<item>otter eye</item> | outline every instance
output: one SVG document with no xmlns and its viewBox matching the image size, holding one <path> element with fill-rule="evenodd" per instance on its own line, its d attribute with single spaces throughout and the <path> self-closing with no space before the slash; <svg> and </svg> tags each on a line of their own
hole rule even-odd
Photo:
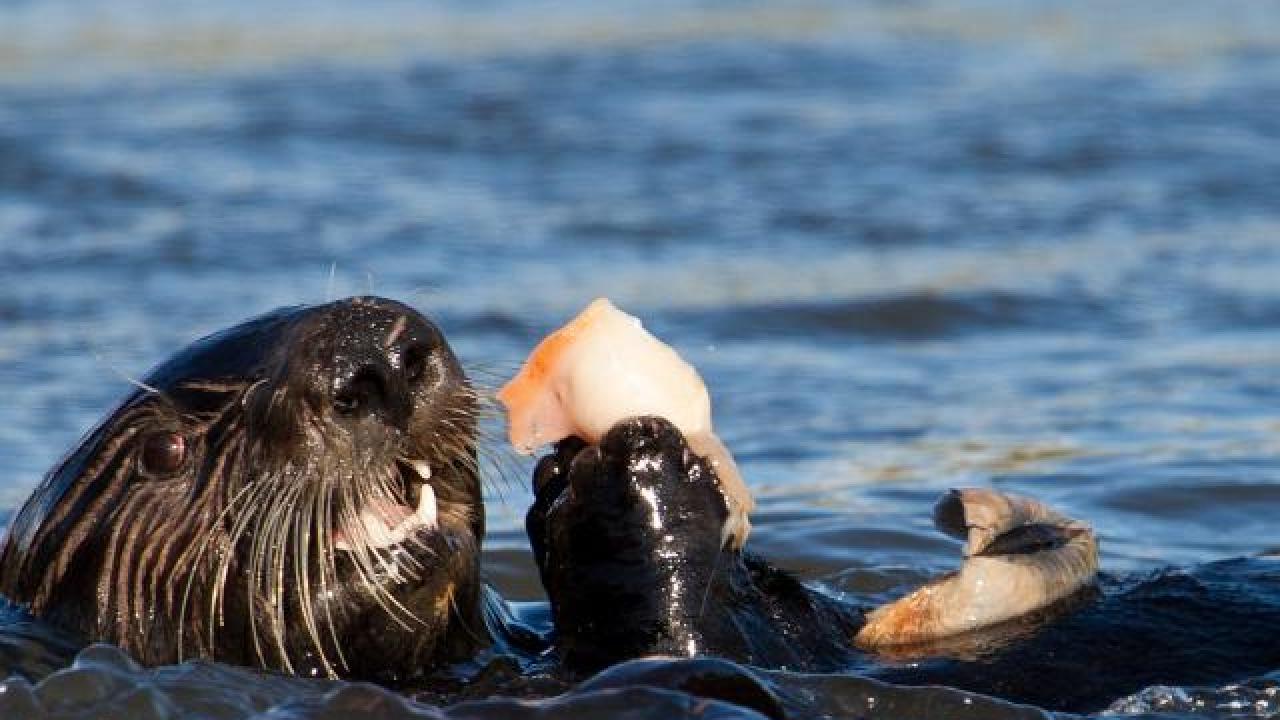
<svg viewBox="0 0 1280 720">
<path fill-rule="evenodd" d="M 140 457 L 140 469 L 145 475 L 162 476 L 172 474 L 183 466 L 187 452 L 185 436 L 170 432 L 160 432 L 148 435 L 143 441 Z"/>
<path fill-rule="evenodd" d="M 405 351 L 403 363 L 404 374 L 409 384 L 416 384 L 426 376 L 429 351 L 424 345 L 414 345 Z"/>
</svg>

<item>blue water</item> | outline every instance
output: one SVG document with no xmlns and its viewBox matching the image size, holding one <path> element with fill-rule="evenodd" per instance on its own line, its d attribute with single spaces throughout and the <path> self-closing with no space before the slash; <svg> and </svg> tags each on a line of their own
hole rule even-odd
<svg viewBox="0 0 1280 720">
<path fill-rule="evenodd" d="M 1034 494 L 1093 524 L 1101 536 L 1104 568 L 1119 573 L 1245 554 L 1280 546 L 1280 164 L 1280 4 L 1256 2 L 1047 3 L 1013 0 L 763 4 L 682 0 L 635 4 L 332 2 L 17 1 L 0 3 L 0 508 L 13 509 L 49 466 L 151 365 L 190 340 L 269 308 L 371 291 L 407 300 L 435 318 L 481 384 L 500 385 L 535 341 L 597 295 L 609 295 L 697 364 L 712 390 L 718 428 L 759 499 L 754 549 L 806 578 L 855 597 L 887 597 L 955 564 L 958 546 L 932 531 L 928 508 L 945 487 L 978 484 Z M 529 465 L 492 442 L 486 562 L 491 580 L 512 600 L 542 599 L 521 527 Z"/>
</svg>

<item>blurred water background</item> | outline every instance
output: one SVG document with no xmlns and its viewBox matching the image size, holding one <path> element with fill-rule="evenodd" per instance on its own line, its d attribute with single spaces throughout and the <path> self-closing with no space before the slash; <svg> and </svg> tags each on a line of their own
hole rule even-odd
<svg viewBox="0 0 1280 720">
<path fill-rule="evenodd" d="M 663 0 L 648 3 L 327 1 L 0 0 L 0 506 L 9 512 L 68 447 L 150 366 L 192 339 L 270 308 L 372 291 L 408 301 L 436 319 L 479 382 L 496 387 L 538 339 L 597 295 L 608 295 L 698 365 L 712 390 L 718 427 L 760 500 L 753 547 L 806 578 L 853 597 L 883 598 L 955 564 L 958 546 L 932 531 L 928 508 L 944 488 L 977 484 L 1037 495 L 1096 526 L 1106 570 L 1120 574 L 1280 547 L 1280 230 L 1280 4 L 1256 2 L 984 0 L 844 3 Z M 512 600 L 542 599 L 521 527 L 529 467 L 493 442 L 486 563 L 491 578 Z"/>
</svg>

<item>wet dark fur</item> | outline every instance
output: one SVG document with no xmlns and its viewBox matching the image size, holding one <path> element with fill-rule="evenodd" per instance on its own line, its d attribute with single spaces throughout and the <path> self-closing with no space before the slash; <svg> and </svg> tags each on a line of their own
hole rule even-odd
<svg viewBox="0 0 1280 720">
<path fill-rule="evenodd" d="M 91 639 L 114 642 L 149 665 L 202 657 L 299 673 L 397 680 L 443 658 L 469 655 L 487 642 L 479 609 L 478 551 L 484 524 L 474 450 L 475 396 L 440 332 L 413 310 L 392 301 L 359 298 L 323 306 L 282 309 L 197 342 L 148 374 L 140 387 L 43 481 L 16 516 L 0 555 L 0 592 L 38 616 Z M 408 456 L 431 462 L 440 526 L 392 550 L 360 554 L 333 550 L 334 532 L 370 498 L 396 491 L 397 460 Z M 186 439 L 186 460 L 172 473 L 150 473 L 139 457 L 148 436 L 175 433 Z M 410 582 L 393 582 L 387 564 L 413 576 Z"/>
<path fill-rule="evenodd" d="M 494 640 L 532 666 L 557 657 L 560 675 L 576 678 L 613 665 L 590 683 L 603 687 L 646 683 L 736 701 L 778 718 L 787 706 L 758 674 L 723 661 L 612 664 L 651 654 L 711 656 L 771 669 L 863 673 L 901 683 L 939 683 L 1060 709 L 1094 709 L 1149 684 L 1221 683 L 1279 668 L 1280 572 L 1275 561 L 1239 560 L 1122 583 L 1108 581 L 1101 593 L 980 635 L 920 650 L 905 662 L 858 653 L 849 642 L 863 621 L 861 609 L 814 591 L 762 559 L 720 546 L 726 507 L 713 472 L 669 423 L 652 417 L 623 420 L 594 448 L 570 438 L 538 464 L 527 530 L 556 624 L 549 639 L 525 630 L 479 581 L 479 547 L 484 525 L 475 453 L 477 398 L 438 330 L 410 308 L 385 299 L 359 298 L 320 306 L 276 311 L 200 341 L 162 365 L 40 485 L 15 518 L 0 556 L 0 593 L 42 618 L 88 639 L 112 641 L 150 665 L 199 656 L 307 675 L 322 674 L 405 683 L 453 660 L 472 657 Z M 440 524 L 390 548 L 351 552 L 335 549 L 335 532 L 354 533 L 350 517 L 380 498 L 413 503 L 399 466 L 406 457 L 430 462 Z M 173 472 L 155 473 L 139 459 L 148 437 L 176 433 L 187 439 L 187 457 Z"/>
</svg>

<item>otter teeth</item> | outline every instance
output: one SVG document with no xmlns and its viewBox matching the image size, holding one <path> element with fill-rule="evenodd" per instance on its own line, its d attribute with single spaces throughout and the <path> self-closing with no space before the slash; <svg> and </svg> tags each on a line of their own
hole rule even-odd
<svg viewBox="0 0 1280 720">
<path fill-rule="evenodd" d="M 370 547 L 379 548 L 399 544 L 409 537 L 412 532 L 423 527 L 430 529 L 436 527 L 438 507 L 434 490 L 428 481 L 432 476 L 430 465 L 422 460 L 407 461 L 403 463 L 416 474 L 420 483 L 416 508 L 412 508 L 382 499 L 375 501 L 359 513 L 358 521 L 363 528 L 364 539 Z M 335 533 L 334 547 L 339 550 L 352 551 L 347 532 L 340 530 Z"/>
<path fill-rule="evenodd" d="M 429 481 L 432 476 L 432 469 L 427 462 L 420 460 L 414 460 L 409 463 L 414 472 L 418 475 L 422 483 L 419 492 L 418 503 L 414 513 L 414 518 L 429 527 L 434 527 L 437 520 L 437 506 L 434 491 Z"/>
<path fill-rule="evenodd" d="M 428 527 L 434 527 L 437 520 L 437 508 L 436 499 L 432 485 L 424 483 L 419 492 L 419 498 L 418 505 L 414 514 L 416 519 Z"/>
<path fill-rule="evenodd" d="M 432 471 L 430 465 L 424 461 L 420 460 L 416 460 L 409 463 L 414 471 L 415 471 L 424 482 L 429 481 L 432 476 Z"/>
</svg>

